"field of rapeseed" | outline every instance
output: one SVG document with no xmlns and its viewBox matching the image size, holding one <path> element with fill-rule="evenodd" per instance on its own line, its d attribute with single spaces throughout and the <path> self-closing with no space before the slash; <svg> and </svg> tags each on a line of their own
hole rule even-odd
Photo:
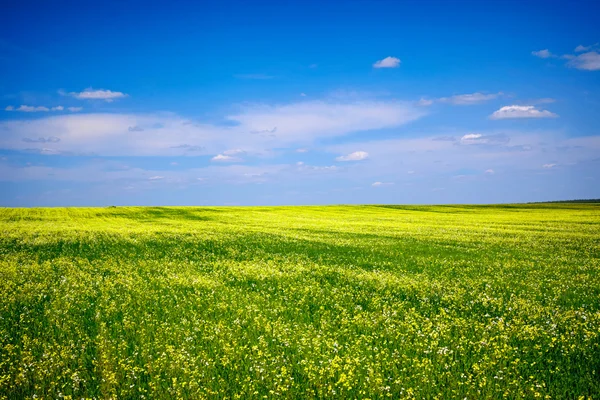
<svg viewBox="0 0 600 400">
<path fill-rule="evenodd" d="M 0 399 L 48 398 L 145 399 L 184 398 L 430 398 L 434 399 L 531 398 L 553 399 L 600 398 L 600 204 L 547 204 L 503 206 L 342 206 L 338 207 L 158 208 L 0 209 Z"/>
</svg>

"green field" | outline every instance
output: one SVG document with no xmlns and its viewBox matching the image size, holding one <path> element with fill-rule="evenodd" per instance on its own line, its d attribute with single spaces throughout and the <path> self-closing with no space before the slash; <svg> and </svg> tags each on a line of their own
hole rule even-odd
<svg viewBox="0 0 600 400">
<path fill-rule="evenodd" d="M 210 208 L 174 207 L 62 208 L 50 209 L 0 209 L 0 399 L 46 398 L 149 399 L 186 398 L 436 398 L 440 399 L 525 398 L 600 398 L 600 204 L 534 204 L 497 206 L 367 206 Z"/>
</svg>

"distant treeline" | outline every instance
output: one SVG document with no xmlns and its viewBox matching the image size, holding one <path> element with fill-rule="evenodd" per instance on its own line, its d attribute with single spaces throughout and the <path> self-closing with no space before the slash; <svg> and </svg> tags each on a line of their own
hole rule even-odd
<svg viewBox="0 0 600 400">
<path fill-rule="evenodd" d="M 557 200 L 553 201 L 533 202 L 529 202 L 528 204 L 550 203 L 600 203 L 600 199 L 575 199 L 573 200 Z"/>
</svg>

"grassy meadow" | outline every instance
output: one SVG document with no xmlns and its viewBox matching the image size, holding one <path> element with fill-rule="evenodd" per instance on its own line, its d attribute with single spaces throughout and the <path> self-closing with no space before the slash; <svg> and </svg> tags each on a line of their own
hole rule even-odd
<svg viewBox="0 0 600 400">
<path fill-rule="evenodd" d="M 600 391 L 600 204 L 564 204 L 489 206 L 338 206 L 316 207 L 156 207 L 0 209 L 0 399 L 48 398 L 143 399 L 335 398 L 480 399 L 488 398 L 599 399 Z"/>
</svg>

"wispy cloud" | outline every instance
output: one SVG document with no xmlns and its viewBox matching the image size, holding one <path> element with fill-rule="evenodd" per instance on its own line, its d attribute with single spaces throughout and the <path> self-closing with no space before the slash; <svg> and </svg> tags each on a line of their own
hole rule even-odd
<svg viewBox="0 0 600 400">
<path fill-rule="evenodd" d="M 42 148 L 37 151 L 34 150 L 34 152 L 38 152 L 39 154 L 50 155 L 56 155 L 63 154 L 60 150 L 53 148 Z"/>
<path fill-rule="evenodd" d="M 182 149 L 186 151 L 192 152 L 196 152 L 205 150 L 206 149 L 202 146 L 186 144 L 180 144 L 182 145 L 172 146 L 171 147 L 171 148 L 176 149 Z"/>
<path fill-rule="evenodd" d="M 343 162 L 350 161 L 359 161 L 367 159 L 369 155 L 367 152 L 363 151 L 356 151 L 344 156 L 340 156 L 335 159 L 337 161 Z"/>
<path fill-rule="evenodd" d="M 319 142 L 353 133 L 397 127 L 426 115 L 425 111 L 408 103 L 391 100 L 383 101 L 304 101 L 280 105 L 251 104 L 243 106 L 237 113 L 223 117 L 235 123 L 226 125 L 194 122 L 174 114 L 123 114 L 107 113 L 63 114 L 28 120 L 0 120 L 0 144 L 1 148 L 18 150 L 23 148 L 22 139 L 26 137 L 62 137 L 58 148 L 63 152 L 122 156 L 181 155 L 181 149 L 207 155 L 223 154 L 230 149 L 243 149 L 248 152 L 264 154 L 270 149 L 281 148 L 312 148 Z M 276 136 L 258 134 L 254 135 L 249 132 L 267 130 L 273 132 L 276 126 Z M 196 147 L 200 142 L 203 147 L 177 148 L 183 144 Z"/>
<path fill-rule="evenodd" d="M 542 168 L 546 169 L 550 169 L 555 167 L 558 165 L 554 163 L 546 163 L 548 164 L 544 164 L 543 163 Z"/>
<path fill-rule="evenodd" d="M 588 51 L 593 47 L 591 46 L 587 46 L 579 45 L 573 50 L 576 52 L 583 52 Z"/>
<path fill-rule="evenodd" d="M 593 51 L 583 53 L 573 57 L 568 61 L 567 66 L 581 70 L 594 71 L 600 70 L 600 53 Z"/>
<path fill-rule="evenodd" d="M 600 70 L 600 53 L 598 53 L 598 43 L 588 46 L 578 45 L 574 51 L 581 54 L 576 55 L 572 54 L 565 54 L 559 57 L 562 59 L 567 60 L 567 66 L 572 68 L 589 71 L 595 71 Z M 547 49 L 543 50 L 531 52 L 533 55 L 540 58 L 558 58 L 558 56 L 553 54 Z"/>
<path fill-rule="evenodd" d="M 47 138 L 41 137 L 36 139 L 28 138 L 22 138 L 23 142 L 32 143 L 56 143 L 60 142 L 60 138 L 52 136 L 50 137 L 45 137 Z"/>
<path fill-rule="evenodd" d="M 417 105 L 427 107 L 427 106 L 431 106 L 434 102 L 434 100 L 423 98 L 422 98 L 416 102 Z"/>
<path fill-rule="evenodd" d="M 296 162 L 296 170 L 308 173 L 321 173 L 326 172 L 324 173 L 333 172 L 337 172 L 341 171 L 341 168 L 335 165 L 327 166 L 306 165 L 306 164 L 302 162 L 298 162 L 297 164 Z"/>
<path fill-rule="evenodd" d="M 432 99 L 422 98 L 416 102 L 417 105 L 422 106 L 430 106 L 436 103 L 441 103 L 464 106 L 465 105 L 475 105 L 484 103 L 488 101 L 496 99 L 502 96 L 504 94 L 501 92 L 488 94 L 479 92 L 468 94 L 462 94 Z"/>
<path fill-rule="evenodd" d="M 68 107 L 67 109 L 72 112 L 78 112 L 82 110 L 84 108 L 82 107 Z"/>
<path fill-rule="evenodd" d="M 254 130 L 249 132 L 252 134 L 258 134 L 267 135 L 276 133 L 277 129 L 277 127 L 273 127 L 272 129 Z"/>
<path fill-rule="evenodd" d="M 491 115 L 490 118 L 495 120 L 504 119 L 529 118 L 555 118 L 559 115 L 546 110 L 541 110 L 533 106 L 528 106 L 513 105 L 502 107 Z"/>
<path fill-rule="evenodd" d="M 492 184 L 496 176 L 501 174 L 503 179 L 512 179 L 544 171 L 549 175 L 561 168 L 575 168 L 577 163 L 596 162 L 600 148 L 600 136 L 575 138 L 553 131 L 512 131 L 504 129 L 499 131 L 461 132 L 451 132 L 459 139 L 455 142 L 432 140 L 435 134 L 429 137 L 409 137 L 381 140 L 366 137 L 362 143 L 353 140 L 349 142 L 315 148 L 314 150 L 337 154 L 349 154 L 358 149 L 368 152 L 373 161 L 366 163 L 345 163 L 341 166 L 323 164 L 319 165 L 295 164 L 290 160 L 282 164 L 247 165 L 242 163 L 213 162 L 208 165 L 190 168 L 182 162 L 177 168 L 163 163 L 157 163 L 150 171 L 139 168 L 107 168 L 112 161 L 96 157 L 85 165 L 79 165 L 75 168 L 60 168 L 44 166 L 18 167 L 7 162 L 0 164 L 0 175 L 5 181 L 16 182 L 34 181 L 87 182 L 95 185 L 106 183 L 106 187 L 118 188 L 133 187 L 142 190 L 165 185 L 208 185 L 236 185 L 266 182 L 300 187 L 304 185 L 320 183 L 325 186 L 336 187 L 350 180 L 354 185 L 369 186 L 371 194 L 410 184 L 411 192 L 432 190 L 431 188 L 444 187 L 449 191 L 456 189 L 455 184 L 460 184 L 461 191 L 481 188 L 476 186 L 467 189 L 467 183 L 485 182 Z M 510 145 L 486 146 L 463 145 L 458 141 L 465 135 L 480 135 L 475 140 L 503 135 L 510 136 Z M 78 136 L 65 136 L 61 142 L 41 145 L 43 154 L 56 154 L 60 146 L 69 144 Z M 136 145 L 152 144 L 162 136 L 154 136 L 152 132 L 146 131 L 137 138 L 149 136 L 147 142 L 136 142 Z M 517 153 L 519 146 L 532 145 L 532 150 L 525 153 Z M 119 142 L 128 147 L 127 141 L 114 137 L 111 143 Z M 137 136 L 128 134 L 126 130 L 120 130 L 122 137 Z M 153 126 L 149 121 L 139 121 L 141 126 Z M 554 167 L 543 169 L 543 164 L 554 163 Z M 0 137 L 0 147 L 4 148 L 5 137 Z M 469 178 L 451 178 L 458 175 L 469 175 Z M 419 171 L 414 175 L 408 174 L 409 170 Z M 386 187 L 386 183 L 394 182 L 395 186 Z M 225 147 L 231 149 L 246 148 L 233 146 Z M 446 135 L 448 131 L 441 131 L 437 135 Z M 240 133 L 251 137 L 247 130 Z M 150 180 L 155 175 L 164 178 Z M 223 154 L 222 150 L 210 154 Z M 559 146 L 570 150 L 558 150 Z M 375 182 L 382 183 L 372 187 Z"/>
<path fill-rule="evenodd" d="M 498 146 L 505 145 L 509 143 L 510 139 L 507 135 L 503 134 L 489 134 L 485 135 L 477 133 L 475 134 L 467 134 L 462 136 L 460 140 L 460 145 L 477 145 Z"/>
<path fill-rule="evenodd" d="M 574 50 L 576 52 L 587 52 L 591 50 L 596 50 L 600 47 L 600 43 L 596 43 L 591 45 L 586 46 L 582 45 L 578 45 Z"/>
<path fill-rule="evenodd" d="M 381 60 L 376 61 L 373 65 L 373 68 L 379 69 L 382 68 L 396 68 L 400 66 L 401 60 L 398 58 L 390 56 L 387 57 Z"/>
<path fill-rule="evenodd" d="M 553 168 L 563 165 L 574 166 L 597 159 L 600 148 L 600 136 L 571 138 L 562 133 L 550 130 L 538 131 L 525 130 L 521 131 L 504 129 L 488 131 L 454 133 L 459 138 L 456 142 L 431 140 L 436 136 L 375 140 L 367 138 L 362 142 L 355 141 L 328 146 L 325 151 L 346 154 L 358 148 L 368 153 L 372 161 L 364 164 L 349 165 L 340 173 L 340 177 L 365 182 L 395 182 L 397 186 L 406 184 L 418 187 L 445 187 L 441 183 L 453 176 L 468 175 L 470 181 L 491 181 L 501 173 L 503 179 L 532 173 L 536 170 L 551 171 L 540 167 L 547 163 L 557 164 Z M 414 175 L 407 174 L 407 170 L 419 171 Z M 560 149 L 568 146 L 569 150 Z"/>
<path fill-rule="evenodd" d="M 9 106 L 4 110 L 8 111 L 29 112 L 48 112 L 51 110 L 47 107 L 43 106 L 35 106 L 21 105 L 20 107 L 16 108 Z"/>
<path fill-rule="evenodd" d="M 246 132 L 263 132 L 271 127 L 276 127 L 277 135 L 277 141 L 309 142 L 316 138 L 322 138 L 340 136 L 348 133 L 387 128 L 399 126 L 419 118 L 427 113 L 425 111 L 407 103 L 395 101 L 304 101 L 282 105 L 271 106 L 265 105 L 251 105 L 245 108 L 238 114 L 226 118 L 236 122 L 242 127 L 247 128 Z"/>
<path fill-rule="evenodd" d="M 464 142 L 474 141 L 479 139 L 483 136 L 480 134 L 467 134 L 461 137 L 461 142 L 466 143 Z"/>
<path fill-rule="evenodd" d="M 443 103 L 448 103 L 456 105 L 471 105 L 480 104 L 497 98 L 503 95 L 502 92 L 490 94 L 486 94 L 478 92 L 477 93 L 456 95 L 449 97 L 444 97 L 437 100 Z"/>
<path fill-rule="evenodd" d="M 36 106 L 22 105 L 17 108 L 13 106 L 6 106 L 5 111 L 29 112 L 58 112 L 63 111 L 66 109 L 62 106 L 55 106 L 51 107 L 41 106 Z M 80 111 L 78 110 L 73 110 L 71 106 L 66 110 L 72 111 Z"/>
<path fill-rule="evenodd" d="M 67 93 L 61 90 L 60 89 L 59 94 L 64 95 L 68 95 L 81 100 L 103 100 L 107 102 L 111 102 L 117 99 L 128 97 L 128 95 L 122 92 L 100 89 L 95 90 L 92 88 L 88 88 L 81 92 L 73 92 Z"/>
<path fill-rule="evenodd" d="M 241 162 L 242 160 L 240 158 L 228 155 L 223 154 L 219 154 L 210 159 L 212 160 L 210 161 L 219 162 Z"/>
<path fill-rule="evenodd" d="M 440 136 L 432 138 L 433 141 L 447 141 L 452 142 L 456 141 L 456 138 L 453 136 Z"/>
<path fill-rule="evenodd" d="M 228 156 L 233 156 L 245 154 L 247 152 L 241 149 L 231 149 L 223 152 L 222 154 Z"/>
<path fill-rule="evenodd" d="M 382 182 L 379 181 L 372 183 L 371 187 L 377 187 L 390 186 L 395 184 L 392 182 Z"/>
<path fill-rule="evenodd" d="M 532 51 L 532 53 L 531 54 L 539 58 L 543 58 L 544 59 L 548 58 L 555 57 L 548 49 L 544 49 L 542 50 L 536 51 Z"/>
</svg>

